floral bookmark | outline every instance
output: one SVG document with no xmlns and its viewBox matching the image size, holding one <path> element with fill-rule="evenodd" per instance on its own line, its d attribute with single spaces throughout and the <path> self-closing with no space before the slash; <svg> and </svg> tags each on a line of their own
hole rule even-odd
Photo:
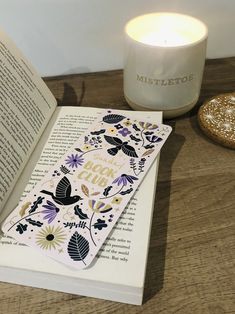
<svg viewBox="0 0 235 314">
<path fill-rule="evenodd" d="M 131 112 L 129 117 L 124 116 L 121 111 L 109 110 L 99 116 L 96 121 L 69 151 L 48 173 L 44 178 L 16 208 L 5 221 L 2 228 L 6 234 L 15 238 L 21 242 L 38 249 L 43 253 L 61 262 L 79 269 L 85 268 L 91 263 L 129 201 L 144 177 L 171 131 L 169 126 L 140 121 L 131 118 Z"/>
</svg>

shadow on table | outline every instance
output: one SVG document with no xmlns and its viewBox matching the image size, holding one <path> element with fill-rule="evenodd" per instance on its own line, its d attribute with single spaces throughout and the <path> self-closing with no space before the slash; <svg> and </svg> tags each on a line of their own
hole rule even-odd
<svg viewBox="0 0 235 314">
<path fill-rule="evenodd" d="M 164 147 L 162 148 L 159 166 L 158 178 L 156 196 L 155 209 L 153 214 L 151 238 L 150 239 L 150 243 L 148 260 L 146 274 L 144 297 L 143 302 L 147 301 L 163 288 L 164 280 L 165 261 L 167 242 L 167 237 L 168 217 L 170 201 L 171 187 L 171 176 L 172 166 L 185 140 L 183 136 L 175 133 L 174 128 L 174 122 L 167 122 L 172 126 L 173 130 Z"/>
<path fill-rule="evenodd" d="M 57 99 L 57 102 L 58 106 L 82 106 L 83 98 L 84 100 L 85 90 L 85 83 L 86 82 L 82 81 L 81 86 L 81 94 L 79 95 L 79 99 L 78 97 L 75 90 L 70 84 L 66 83 L 64 83 L 64 90 L 63 97 L 60 101 L 60 99 Z"/>
</svg>

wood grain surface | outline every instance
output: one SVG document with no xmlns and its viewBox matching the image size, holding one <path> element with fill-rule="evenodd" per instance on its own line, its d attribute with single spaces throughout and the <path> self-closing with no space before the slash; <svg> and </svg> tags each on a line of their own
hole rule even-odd
<svg viewBox="0 0 235 314">
<path fill-rule="evenodd" d="M 140 306 L 134 306 L 108 301 L 4 283 L 0 283 L 0 314 L 37 314 L 41 313 L 72 314 L 140 313 L 167 314 L 175 313 L 198 314 L 214 314 L 235 313 L 235 155 L 235 151 L 223 147 L 206 138 L 199 128 L 196 115 L 199 107 L 204 100 L 221 93 L 235 91 L 235 58 L 207 60 L 200 98 L 194 109 L 190 112 L 181 117 L 167 121 L 173 128 L 173 132 L 163 149 L 161 153 L 155 210 L 153 220 L 145 287 L 144 304 Z M 114 71 L 47 78 L 45 80 L 51 90 L 58 100 L 59 105 L 75 105 L 105 107 L 124 109 L 130 109 L 124 99 L 122 84 L 123 77 L 121 70 Z"/>
</svg>

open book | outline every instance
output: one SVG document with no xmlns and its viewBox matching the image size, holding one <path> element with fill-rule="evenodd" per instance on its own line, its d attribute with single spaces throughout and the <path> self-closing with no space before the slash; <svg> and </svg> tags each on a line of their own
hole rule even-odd
<svg viewBox="0 0 235 314">
<path fill-rule="evenodd" d="M 90 125 L 102 109 L 79 107 L 57 107 L 55 98 L 33 68 L 12 42 L 4 33 L 0 32 L 0 195 L 0 222 L 2 223 L 20 201 L 44 176 L 48 171 Z M 134 304 L 141 304 L 143 295 L 144 283 L 152 216 L 153 210 L 158 160 L 156 160 L 129 204 L 126 208 L 96 257 L 92 266 L 79 271 L 68 267 L 40 254 L 39 252 L 3 235 L 0 242 L 0 280 L 3 281 L 78 294 Z M 160 112 L 130 112 L 133 118 L 157 123 L 161 122 L 162 116 Z"/>
</svg>

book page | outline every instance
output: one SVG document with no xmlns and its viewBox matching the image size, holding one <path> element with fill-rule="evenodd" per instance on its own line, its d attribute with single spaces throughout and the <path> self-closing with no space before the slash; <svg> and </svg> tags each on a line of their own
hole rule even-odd
<svg viewBox="0 0 235 314">
<path fill-rule="evenodd" d="M 14 185 L 26 163 L 36 144 L 49 120 L 56 106 L 56 100 L 49 90 L 46 85 L 36 72 L 8 37 L 4 33 L 0 31 L 0 211 L 9 196 Z"/>
<path fill-rule="evenodd" d="M 1 265 L 57 274 L 79 278 L 131 285 L 140 286 L 143 284 L 148 246 L 148 241 L 150 233 L 157 171 L 157 161 L 155 161 L 142 183 L 139 189 L 125 210 L 103 246 L 99 252 L 95 262 L 87 269 L 80 271 L 76 271 L 41 255 L 37 251 L 18 243 L 14 240 L 9 238 L 3 237 L 0 244 L 0 249 L 2 253 L 0 257 L 0 265 Z M 66 151 L 76 140 L 80 135 L 94 120 L 97 113 L 103 109 L 91 108 L 87 108 L 66 107 L 56 109 L 56 114 L 53 121 L 54 125 L 50 124 L 48 129 L 39 143 L 39 148 L 43 146 L 46 139 L 48 139 L 31 178 L 26 188 L 26 193 L 39 181 L 48 170 Z M 140 120 L 142 119 L 154 122 L 161 120 L 161 113 L 131 112 L 131 115 Z M 29 260 L 24 256 L 31 256 Z M 126 273 L 128 268 L 131 273 Z M 17 263 L 14 256 L 17 256 Z M 34 155 L 39 155 L 36 151 Z M 137 264 L 142 265 L 139 268 Z"/>
</svg>

